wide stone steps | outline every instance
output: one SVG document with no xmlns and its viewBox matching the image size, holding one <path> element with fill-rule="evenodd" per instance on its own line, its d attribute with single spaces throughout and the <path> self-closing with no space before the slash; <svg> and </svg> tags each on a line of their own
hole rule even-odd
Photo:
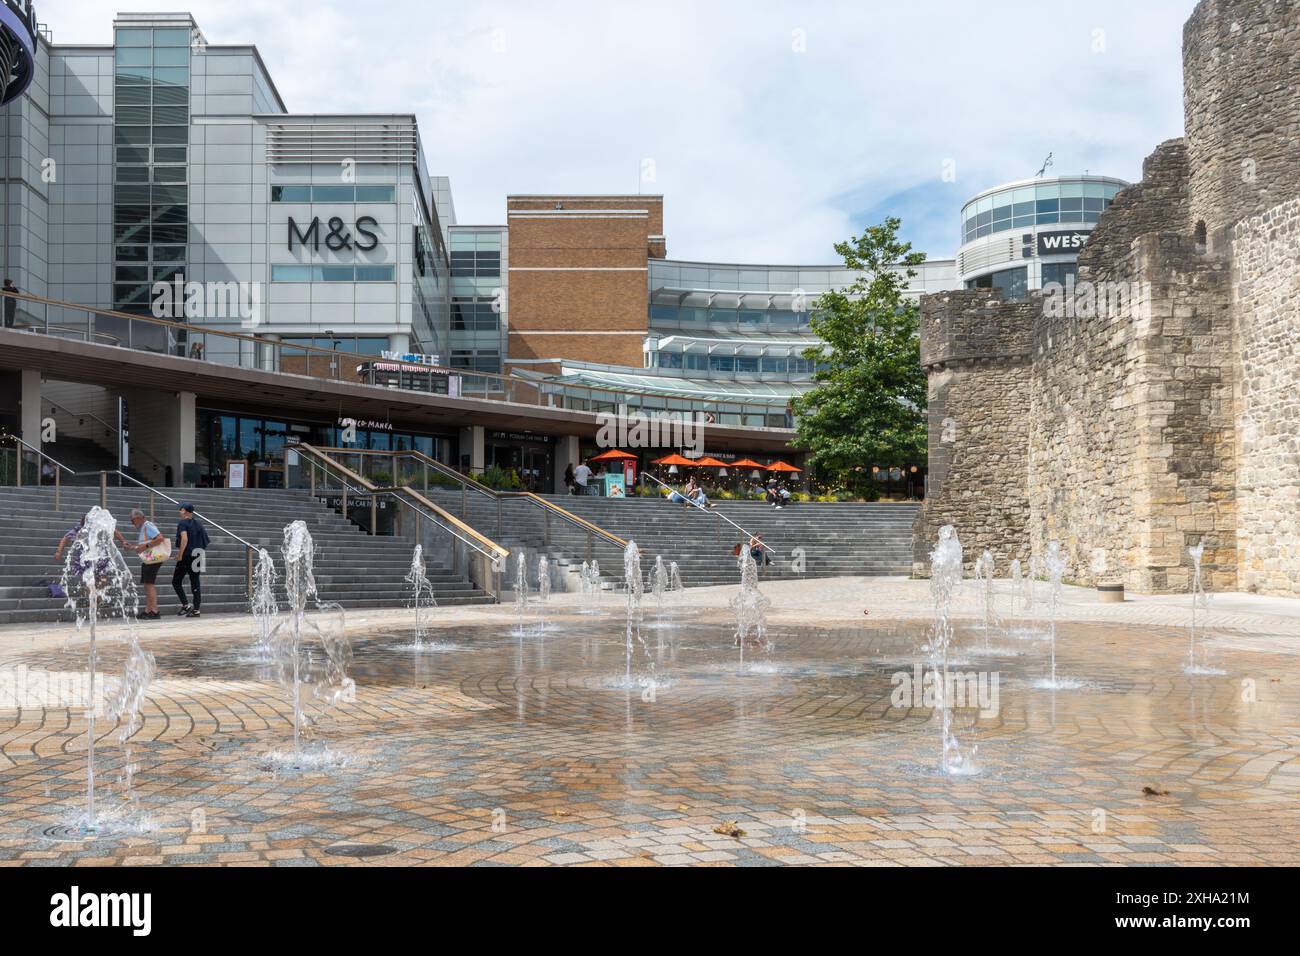
<svg viewBox="0 0 1300 956">
<path fill-rule="evenodd" d="M 214 526 L 218 523 L 257 547 L 266 548 L 282 572 L 281 549 L 284 527 L 293 520 L 305 520 L 317 547 L 314 568 L 321 600 L 338 602 L 346 608 L 400 607 L 409 604 L 409 590 L 403 580 L 410 566 L 412 542 L 389 536 L 371 536 L 302 490 L 169 489 L 166 493 L 179 501 L 191 501 L 204 519 L 211 538 L 203 582 L 203 613 L 248 612 L 245 575 L 246 562 L 244 545 Z M 59 580 L 63 567 L 52 559 L 60 538 L 101 498 L 97 488 L 63 487 L 56 510 L 53 488 L 0 488 L 0 535 L 6 543 L 0 556 L 0 624 L 71 619 L 62 599 L 49 598 L 46 582 Z M 431 558 L 426 570 L 439 605 L 490 603 L 495 599 Z M 144 488 L 111 486 L 107 492 L 108 506 L 129 541 L 136 534 L 126 518 L 133 506 L 150 513 L 150 491 Z M 174 537 L 177 516 L 174 504 L 156 496 L 152 503 L 155 522 L 163 533 Z M 159 605 L 165 616 L 175 610 L 175 597 L 169 584 L 174 563 L 169 562 L 159 571 Z M 127 554 L 128 565 L 138 581 L 139 559 Z"/>
</svg>

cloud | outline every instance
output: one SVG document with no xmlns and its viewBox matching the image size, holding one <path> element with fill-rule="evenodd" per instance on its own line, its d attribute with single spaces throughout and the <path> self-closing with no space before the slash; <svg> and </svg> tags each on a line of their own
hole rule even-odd
<svg viewBox="0 0 1300 956">
<path fill-rule="evenodd" d="M 949 0 L 922 2 L 658 2 L 654 4 L 490 0 L 472 3 L 320 0 L 311 4 L 194 0 L 189 7 L 210 43 L 256 43 L 289 109 L 296 112 L 415 112 L 431 173 L 451 176 L 459 222 L 502 222 L 507 193 L 663 192 L 669 253 L 675 258 L 782 263 L 831 261 L 833 243 L 888 214 L 900 215 L 909 238 L 934 258 L 950 257 L 957 246 L 958 207 L 964 198 L 1000 182 L 1031 176 L 1051 150 L 1057 173 L 1083 171 L 1138 178 L 1141 160 L 1159 141 L 1182 133 L 1180 28 L 1194 0 L 1096 1 L 1082 5 L 1005 0 L 995 5 Z M 68 0 L 39 9 L 60 42 L 110 42 L 112 16 L 101 2 Z M 174 0 L 131 4 L 132 10 L 177 9 Z M 945 159 L 956 164 L 956 183 L 941 179 Z"/>
</svg>

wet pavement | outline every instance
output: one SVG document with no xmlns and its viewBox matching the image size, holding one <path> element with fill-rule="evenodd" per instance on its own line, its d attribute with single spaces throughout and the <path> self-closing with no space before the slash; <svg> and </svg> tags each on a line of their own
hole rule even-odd
<svg viewBox="0 0 1300 956">
<path fill-rule="evenodd" d="M 612 603 L 595 615 L 557 609 L 541 634 L 531 618 L 522 637 L 507 623 L 436 626 L 426 647 L 415 648 L 411 632 L 389 626 L 353 638 L 355 697 L 328 708 L 312 705 L 306 759 L 272 760 L 292 739 L 289 697 L 247 635 L 226 633 L 149 639 L 159 669 L 130 751 L 136 800 L 123 803 L 123 757 L 111 723 L 101 722 L 101 798 L 116 822 L 91 839 L 56 828 L 74 819 L 85 796 L 85 720 L 66 706 L 0 710 L 0 865 L 212 863 L 298 865 L 475 864 L 1280 864 L 1300 861 L 1300 658 L 1217 634 L 1209 649 L 1215 674 L 1187 675 L 1187 633 L 1175 627 L 1071 622 L 1057 629 L 1058 690 L 1040 686 L 1050 672 L 1047 640 L 959 623 L 950 667 L 967 681 L 954 727 L 978 772 L 955 778 L 939 772 L 939 728 L 923 688 L 908 687 L 929 668 L 924 622 L 870 620 L 857 627 L 773 625 L 768 649 L 733 647 L 733 625 L 715 608 L 677 608 L 660 620 L 648 609 L 628 681 L 623 616 Z M 66 649 L 11 640 L 0 653 L 3 668 L 70 671 L 85 667 L 84 644 Z M 104 644 L 103 669 L 113 674 L 123 645 Z M 743 836 L 713 832 L 733 820 Z"/>
</svg>

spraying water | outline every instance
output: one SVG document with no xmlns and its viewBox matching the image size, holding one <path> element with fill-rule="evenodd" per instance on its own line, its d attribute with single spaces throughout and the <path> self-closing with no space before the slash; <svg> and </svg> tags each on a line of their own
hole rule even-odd
<svg viewBox="0 0 1300 956">
<path fill-rule="evenodd" d="M 404 580 L 411 588 L 415 622 L 415 644 L 420 647 L 428 635 L 428 631 L 425 613 L 427 609 L 437 607 L 432 585 L 428 578 L 421 544 L 416 544 L 413 551 L 411 566 Z"/>
<path fill-rule="evenodd" d="M 766 610 L 770 605 L 770 600 L 759 591 L 757 564 L 749 548 L 742 548 L 738 561 L 740 576 L 740 590 L 729 602 L 736 616 L 735 645 L 739 648 L 741 669 L 743 669 L 746 644 L 766 648 Z"/>
<path fill-rule="evenodd" d="M 99 684 L 97 670 L 99 627 L 102 622 L 118 617 L 125 625 L 128 650 L 123 673 L 110 697 L 109 717 L 119 724 L 118 739 L 124 750 L 123 768 L 128 800 L 133 800 L 132 787 L 134 769 L 128 740 L 142 726 L 142 708 L 147 689 L 155 674 L 154 656 L 140 647 L 134 625 L 138 610 L 138 596 L 132 574 L 115 542 L 116 521 L 107 510 L 96 506 L 90 510 L 73 535 L 60 580 L 67 596 L 67 606 L 74 611 L 78 631 L 89 628 L 87 722 L 87 793 L 85 818 L 80 821 L 82 832 L 97 832 L 102 822 L 96 808 L 95 750 Z"/>
<path fill-rule="evenodd" d="M 669 584 L 669 579 L 667 569 L 661 555 L 657 555 L 652 577 L 652 593 L 655 599 L 657 616 L 662 618 L 664 596 Z"/>
<path fill-rule="evenodd" d="M 1184 672 L 1193 675 L 1223 675 L 1225 671 L 1209 665 L 1207 652 L 1205 646 L 1210 600 L 1210 595 L 1204 586 L 1202 572 L 1202 561 L 1204 553 L 1204 541 L 1202 540 L 1187 549 L 1193 564 L 1193 574 L 1191 586 L 1192 612 L 1189 627 L 1189 657 Z M 1198 647 L 1200 651 L 1200 659 L 1198 663 Z"/>
<path fill-rule="evenodd" d="M 997 612 L 994 578 L 995 566 L 995 559 L 991 551 L 985 550 L 975 563 L 975 575 L 981 586 L 983 603 L 982 625 L 985 635 L 985 641 L 987 646 L 989 632 L 1002 629 L 1002 621 Z"/>
<path fill-rule="evenodd" d="M 1051 644 L 1051 672 L 1048 687 L 1061 690 L 1063 686 L 1058 680 L 1056 662 L 1056 626 L 1063 589 L 1062 579 L 1065 568 L 1065 562 L 1058 542 L 1052 541 L 1048 543 L 1044 563 L 1049 583 L 1049 636 Z"/>
<path fill-rule="evenodd" d="M 684 593 L 684 587 L 677 562 L 674 561 L 669 564 L 669 591 L 680 598 Z"/>
<path fill-rule="evenodd" d="M 275 588 L 278 578 L 273 559 L 265 548 L 259 550 L 257 563 L 254 569 L 253 592 L 251 607 L 258 644 L 259 655 L 264 658 L 270 658 L 272 654 L 270 636 L 274 621 L 279 612 L 279 604 L 275 594 Z"/>
<path fill-rule="evenodd" d="M 624 554 L 625 583 L 627 594 L 626 621 L 626 649 L 625 686 L 630 689 L 632 685 L 632 662 L 634 641 L 644 643 L 641 635 L 642 615 L 643 581 L 640 560 L 640 553 L 634 541 L 629 541 Z"/>
<path fill-rule="evenodd" d="M 339 605 L 320 602 L 314 574 L 314 542 L 305 522 L 296 519 L 285 528 L 282 549 L 284 564 L 284 583 L 287 600 L 286 614 L 271 631 L 270 642 L 282 682 L 290 691 L 293 711 L 293 752 L 286 760 L 299 766 L 303 764 L 301 743 L 304 718 L 303 687 L 308 687 L 312 697 L 330 704 L 352 697 L 356 685 L 346 674 L 351 658 L 351 645 L 347 637 L 343 611 Z M 307 618 L 307 603 L 313 601 L 320 613 L 316 619 Z M 318 764 L 331 761 L 335 756 L 326 750 Z M 314 639 L 322 653 L 318 659 L 311 645 Z M 284 760 L 279 754 L 272 754 L 273 763 Z"/>
<path fill-rule="evenodd" d="M 954 591 L 961 581 L 963 573 L 963 551 L 954 526 L 946 525 L 940 528 L 936 548 L 930 553 L 931 571 L 931 593 L 934 606 L 934 616 L 930 644 L 935 674 L 935 705 L 941 709 L 942 738 L 941 743 L 941 768 L 944 773 L 958 775 L 974 772 L 974 749 L 969 759 L 963 756 L 959 742 L 952 730 L 951 682 L 949 676 L 949 654 L 954 632 L 951 621 L 951 608 Z"/>
<path fill-rule="evenodd" d="M 550 582 L 549 563 L 546 555 L 540 555 L 538 562 L 538 578 L 539 582 L 538 593 L 538 632 L 544 632 L 546 628 L 545 616 L 547 603 L 550 595 Z"/>
<path fill-rule="evenodd" d="M 525 632 L 525 620 L 528 602 L 528 588 L 526 558 L 525 552 L 521 551 L 517 554 L 516 567 L 515 594 L 516 622 L 515 636 L 523 636 Z"/>
</svg>

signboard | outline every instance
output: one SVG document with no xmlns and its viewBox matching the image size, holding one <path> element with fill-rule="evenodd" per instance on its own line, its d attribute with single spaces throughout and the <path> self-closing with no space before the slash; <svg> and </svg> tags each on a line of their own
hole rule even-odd
<svg viewBox="0 0 1300 956">
<path fill-rule="evenodd" d="M 1077 254 L 1083 247 L 1090 233 L 1084 230 L 1064 230 L 1066 231 L 1041 232 L 1037 234 L 1037 255 L 1044 256 L 1070 254 Z"/>
<path fill-rule="evenodd" d="M 626 497 L 626 488 L 624 475 L 620 474 L 606 474 L 604 478 L 606 496 L 613 498 L 622 498 Z"/>
<path fill-rule="evenodd" d="M 232 460 L 227 463 L 227 488 L 243 488 L 247 487 L 247 461 L 236 461 Z"/>
<path fill-rule="evenodd" d="M 636 461 L 632 460 L 625 460 L 623 464 L 624 468 L 624 478 L 626 487 L 631 488 L 635 488 L 636 484 Z"/>
<path fill-rule="evenodd" d="M 436 366 L 440 365 L 440 356 L 436 354 L 414 353 L 401 353 L 389 350 L 381 350 L 381 358 L 390 361 L 403 362 L 415 364 Z"/>
</svg>

